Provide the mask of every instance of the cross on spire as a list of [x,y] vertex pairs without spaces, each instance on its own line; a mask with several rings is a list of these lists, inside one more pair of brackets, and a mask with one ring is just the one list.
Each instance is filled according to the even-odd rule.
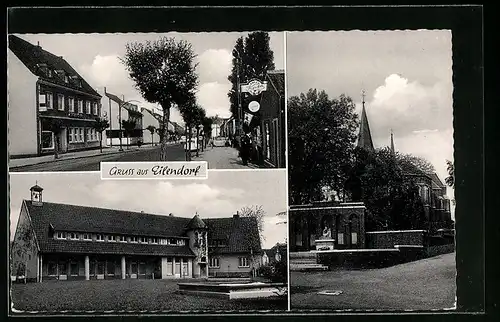
[[364,108],[365,102],[365,90],[362,90],[362,102]]

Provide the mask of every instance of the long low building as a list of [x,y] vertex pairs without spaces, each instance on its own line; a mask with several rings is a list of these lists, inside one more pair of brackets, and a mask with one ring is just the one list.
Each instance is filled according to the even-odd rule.
[[63,280],[117,279],[142,278],[155,279],[208,277],[210,271],[215,276],[218,269],[227,274],[249,275],[260,266],[261,260],[258,255],[261,249],[258,227],[255,218],[241,217],[237,214],[227,218],[215,218],[203,219],[197,214],[191,218],[168,215],[156,215],[144,213],[56,203],[42,202],[42,188],[36,185],[31,188],[31,200],[23,200],[19,218],[11,250],[11,267],[13,276],[24,276],[28,280],[41,282],[48,279]]

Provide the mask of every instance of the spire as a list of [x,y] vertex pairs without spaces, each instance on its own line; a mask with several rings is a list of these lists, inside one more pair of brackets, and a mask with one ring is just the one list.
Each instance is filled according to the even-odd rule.
[[365,93],[363,89],[362,96],[362,112],[361,116],[359,133],[358,138],[357,146],[364,149],[369,151],[373,151],[374,149],[373,143],[371,135],[368,121],[365,108]]
[[393,135],[393,131],[391,128],[391,136],[390,149],[392,154],[395,155],[394,140]]

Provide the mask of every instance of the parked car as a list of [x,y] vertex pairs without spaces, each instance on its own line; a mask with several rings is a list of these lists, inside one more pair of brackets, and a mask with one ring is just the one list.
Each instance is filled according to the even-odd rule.
[[226,146],[226,142],[228,142],[227,138],[221,137],[217,137],[213,139],[213,145],[216,147],[222,147]]
[[[190,146],[191,150],[189,151],[196,151],[198,149],[197,142],[195,138],[191,138],[191,148]],[[184,149],[186,152],[189,148],[188,143],[187,141],[184,145]]]

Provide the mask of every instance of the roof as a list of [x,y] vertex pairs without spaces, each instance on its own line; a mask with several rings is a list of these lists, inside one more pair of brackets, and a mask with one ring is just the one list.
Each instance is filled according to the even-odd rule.
[[236,253],[246,253],[252,250],[255,254],[261,252],[260,236],[256,219],[252,217],[232,217],[230,218],[213,218],[204,220],[208,228],[208,236],[209,240],[214,240],[214,239],[227,241],[227,246],[223,247],[216,247],[212,249],[213,253],[221,254]]
[[57,231],[85,232],[94,233],[131,235],[149,237],[186,237],[185,233],[188,226],[198,227],[202,224],[208,226],[208,238],[228,240],[228,246],[217,250],[226,253],[249,252],[251,248],[255,252],[261,251],[258,227],[255,218],[244,217],[240,218],[214,218],[202,220],[197,216],[192,218],[169,216],[85,206],[81,206],[58,203],[43,202],[40,206],[34,205],[28,200],[23,201],[28,211],[42,252],[72,252],[76,253],[85,252],[133,254],[176,255],[192,256],[193,254],[188,245],[184,246],[135,244],[127,243],[93,242],[95,243],[52,239],[49,235],[50,226]]
[[[42,79],[65,87],[74,89],[96,96],[101,97],[95,89],[90,86],[72,66],[65,60],[61,56],[57,56],[43,49],[39,45],[34,45],[14,35],[9,35],[8,41],[9,43],[9,48],[30,71],[32,73]],[[65,83],[64,78],[58,77],[54,72],[52,77],[50,77],[39,67],[44,64],[53,71],[62,70],[68,76],[75,76],[82,81],[81,88],[73,82]]]
[[133,109],[132,106],[136,107],[137,109],[137,105],[124,101],[117,96],[108,92],[105,92],[105,95],[113,101],[120,105],[124,108],[129,112],[129,114],[140,116],[142,116],[142,113],[137,110]]
[[189,222],[186,227],[188,229],[202,229],[206,228],[206,224],[201,219],[197,213]]
[[272,71],[268,71],[267,76],[271,83],[281,96],[284,96],[285,90],[285,80],[284,71],[282,70],[276,70]]
[[36,185],[33,186],[29,189],[31,190],[40,192],[43,191],[43,188],[36,184]]
[[368,151],[373,151],[374,149],[373,143],[370,130],[365,108],[363,104],[361,119],[360,122],[360,127],[358,137],[357,146],[364,149]]
[[432,181],[432,187],[435,188],[440,188],[438,189],[446,188],[446,185],[442,182],[437,174],[438,173],[432,172],[434,173],[429,174]]

